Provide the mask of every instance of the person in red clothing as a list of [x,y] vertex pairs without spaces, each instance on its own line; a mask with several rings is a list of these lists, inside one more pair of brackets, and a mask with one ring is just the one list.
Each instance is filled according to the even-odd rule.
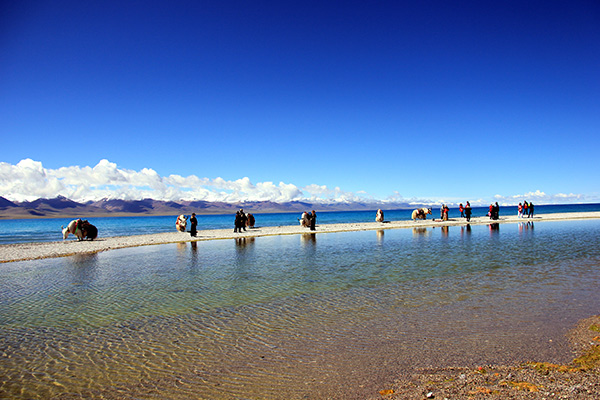
[[523,208],[522,203],[519,203],[518,206],[518,218],[522,218],[523,216]]
[[459,210],[461,214],[461,216],[460,214],[461,218],[464,218],[465,217],[464,212],[464,208],[462,203],[460,203],[459,206]]

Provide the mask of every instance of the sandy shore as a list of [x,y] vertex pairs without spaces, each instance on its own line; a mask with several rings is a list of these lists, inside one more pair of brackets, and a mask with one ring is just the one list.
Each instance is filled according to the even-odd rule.
[[[66,241],[0,245],[0,263],[18,261],[67,256],[78,254],[99,252],[115,249],[150,245],[198,241],[232,239],[243,237],[256,237],[278,235],[290,235],[312,233],[309,229],[294,225],[293,226],[257,227],[242,233],[234,233],[233,229],[203,230],[198,231],[198,237],[192,238],[188,233],[174,232],[140,235],[108,237],[100,237],[92,241],[78,241],[71,236]],[[445,221],[437,220],[414,221],[410,220],[378,222],[317,225],[316,234],[339,232],[411,228],[443,226],[458,226],[467,225],[464,218]],[[520,219],[515,216],[505,216],[496,221],[492,221],[487,217],[472,218],[470,225],[484,225],[492,222],[499,223],[536,222],[565,220],[600,219],[600,212],[587,212],[585,213],[569,213],[541,214],[531,218]]]

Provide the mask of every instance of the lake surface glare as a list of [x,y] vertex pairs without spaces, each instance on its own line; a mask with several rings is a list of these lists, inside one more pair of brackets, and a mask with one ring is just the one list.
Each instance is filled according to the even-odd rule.
[[471,226],[279,236],[140,247],[72,257],[0,264],[0,398],[134,398],[273,399],[368,398],[385,388],[398,376],[419,367],[472,366],[493,363],[518,363],[531,360],[567,362],[573,358],[565,335],[578,320],[597,313],[600,302],[600,221],[593,220]]

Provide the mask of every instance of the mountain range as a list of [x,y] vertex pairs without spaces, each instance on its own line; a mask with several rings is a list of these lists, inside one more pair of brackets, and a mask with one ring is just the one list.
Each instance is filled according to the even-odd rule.
[[[175,215],[196,213],[197,214],[220,214],[233,213],[242,207],[246,212],[259,213],[300,212],[313,210],[320,211],[350,211],[373,210],[384,207],[384,203],[372,202],[316,203],[297,201],[278,203],[270,201],[251,201],[234,203],[199,201],[164,201],[151,199],[133,200],[105,199],[80,203],[61,196],[50,199],[38,199],[34,201],[14,202],[0,196],[0,218],[5,219],[30,218],[74,217],[81,218],[107,216]],[[385,203],[385,209],[398,209],[413,208],[414,206],[407,203]]]

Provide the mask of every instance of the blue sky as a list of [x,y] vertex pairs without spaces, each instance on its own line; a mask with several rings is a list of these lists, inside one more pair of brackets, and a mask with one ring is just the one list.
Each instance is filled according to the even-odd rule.
[[[173,188],[202,197],[203,190],[257,199],[256,187],[271,184],[278,190],[259,192],[265,197],[291,188],[292,198],[323,197],[449,201],[514,199],[543,194],[537,202],[600,202],[598,147],[600,143],[600,4],[596,1],[457,1],[404,2],[168,1],[83,2],[79,1],[3,1],[0,10],[0,195],[17,199],[39,193],[91,197],[121,188],[114,196],[134,197],[155,185],[126,181],[152,175],[178,197]],[[68,169],[70,174],[91,179],[68,180],[61,171]],[[180,188],[173,177],[188,179]]]

